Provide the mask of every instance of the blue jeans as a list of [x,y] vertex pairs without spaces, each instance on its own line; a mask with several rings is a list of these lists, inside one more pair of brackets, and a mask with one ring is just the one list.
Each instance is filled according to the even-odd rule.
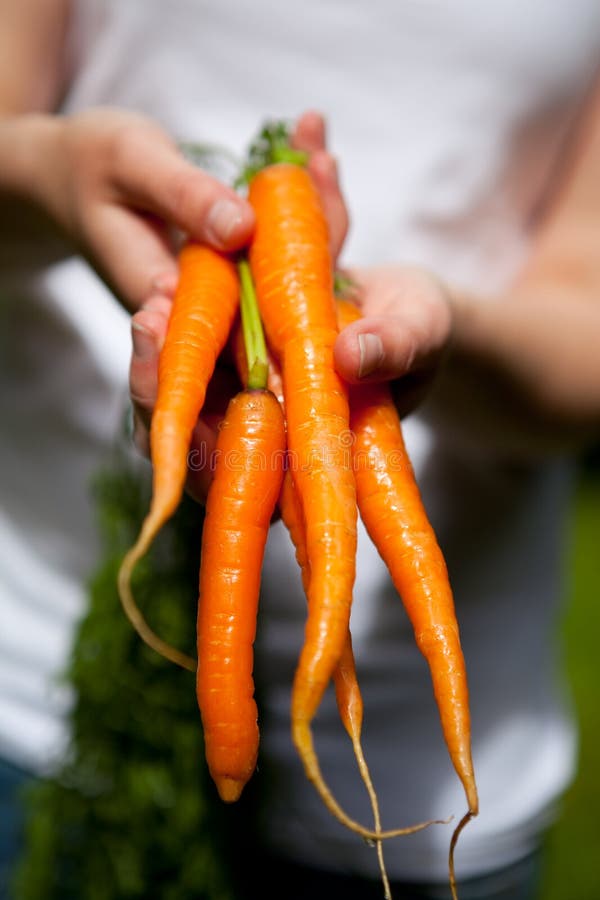
[[30,774],[6,761],[0,759],[0,900],[11,900],[10,883],[13,873],[14,865],[22,850],[24,821],[24,813],[21,797],[21,790],[33,779]]

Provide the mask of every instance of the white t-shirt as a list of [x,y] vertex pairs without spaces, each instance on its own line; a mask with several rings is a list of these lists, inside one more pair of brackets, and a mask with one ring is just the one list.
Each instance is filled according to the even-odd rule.
[[[326,114],[353,220],[343,262],[366,264],[403,261],[425,265],[450,282],[484,297],[504,289],[526,255],[532,218],[549,187],[600,57],[600,7],[595,0],[489,4],[432,0],[307,0],[301,5],[278,1],[201,3],[197,0],[77,0],[70,42],[71,86],[63,104],[65,113],[106,103],[148,112],[179,139],[220,144],[240,154],[265,118],[292,118],[308,107]],[[63,715],[69,694],[53,687],[53,676],[63,665],[74,625],[84,606],[83,582],[97,557],[88,481],[114,439],[125,408],[129,343],[129,319],[80,259],[35,267],[32,247],[27,278],[14,267],[1,284],[0,440],[0,752],[42,770],[64,745]],[[526,852],[573,774],[576,737],[559,677],[554,616],[563,593],[561,565],[564,515],[569,495],[569,470],[564,462],[512,467],[462,452],[415,415],[405,421],[405,435],[425,502],[449,565],[470,681],[474,756],[482,813],[461,836],[458,872],[476,874],[509,862]],[[387,827],[464,812],[465,800],[443,743],[427,670],[383,565],[367,537],[361,531],[352,631],[365,707],[364,744]],[[279,785],[267,817],[270,841],[283,852],[322,866],[377,875],[373,851],[332,819],[305,778],[288,734],[291,679],[303,633],[305,604],[288,536],[279,524],[272,529],[267,552],[256,658],[263,685],[262,750],[265,771],[272,766]],[[315,721],[316,743],[325,775],[342,805],[363,822],[371,821],[367,798],[361,795],[351,750],[329,694]],[[385,846],[388,868],[392,877],[446,879],[449,830],[440,826]]]

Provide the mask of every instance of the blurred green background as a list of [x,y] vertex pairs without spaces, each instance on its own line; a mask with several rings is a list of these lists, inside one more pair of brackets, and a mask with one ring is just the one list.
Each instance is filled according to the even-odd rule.
[[[123,553],[132,543],[148,503],[149,484],[119,456],[95,486],[105,557],[90,586],[90,608],[79,630],[67,676],[79,696],[73,715],[74,753],[58,777],[39,786],[31,793],[27,848],[19,869],[14,900],[239,900],[245,893],[236,878],[251,861],[256,805],[252,781],[233,808],[219,803],[206,771],[192,675],[161,659],[141,642],[122,612],[116,592],[116,573]],[[542,900],[599,900],[600,884],[597,850],[600,843],[600,772],[596,762],[600,745],[600,705],[597,698],[600,622],[600,453],[583,460],[573,509],[567,605],[561,631],[573,695],[582,729],[579,775],[565,798],[563,814],[547,840]],[[192,653],[201,524],[199,508],[187,499],[136,573],[135,593],[152,627],[175,645]]]
[[596,452],[583,461],[573,511],[570,568],[569,596],[562,625],[562,636],[573,696],[580,722],[580,763],[578,777],[565,798],[562,817],[547,841],[542,900],[598,900],[600,896],[600,867],[597,862],[600,845],[600,769],[598,762],[600,747],[600,703],[598,693],[600,672],[600,453]]

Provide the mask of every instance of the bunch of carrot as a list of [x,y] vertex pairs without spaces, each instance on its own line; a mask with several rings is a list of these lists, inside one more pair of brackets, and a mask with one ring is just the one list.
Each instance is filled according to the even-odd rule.
[[[445,562],[425,512],[404,445],[399,418],[386,385],[348,387],[334,369],[333,348],[339,329],[359,313],[350,303],[335,299],[327,223],[318,193],[300,156],[289,149],[280,131],[264,131],[262,145],[269,152],[254,162],[247,191],[257,220],[247,259],[234,260],[189,241],[180,254],[180,276],[159,368],[159,391],[151,428],[151,453],[154,477],[152,504],[137,541],[120,566],[119,589],[125,610],[145,641],[172,660],[196,671],[198,701],[203,724],[207,762],[221,798],[235,802],[256,767],[259,737],[252,673],[261,566],[270,522],[277,504],[295,547],[308,603],[304,641],[292,686],[291,733],[308,777],[332,813],[349,829],[381,845],[382,839],[426,827],[429,823],[382,832],[376,798],[361,749],[362,704],[352,650],[350,623],[359,513],[387,566],[413,625],[417,645],[428,661],[448,751],[466,793],[468,811],[454,831],[450,852],[450,879],[454,894],[453,850],[460,830],[479,807],[471,758],[469,710],[466,674]],[[168,645],[152,632],[135,604],[131,589],[132,570],[176,507],[184,490],[188,448],[218,357],[234,330],[240,305],[243,338],[236,353],[243,389],[231,400],[218,436],[215,472],[207,500],[202,542],[196,662]],[[351,738],[362,775],[371,796],[376,827],[369,829],[348,817],[323,780],[310,728],[325,691],[333,679],[342,721]],[[347,454],[347,435],[353,432],[353,456]],[[403,465],[388,465],[402,453]]]

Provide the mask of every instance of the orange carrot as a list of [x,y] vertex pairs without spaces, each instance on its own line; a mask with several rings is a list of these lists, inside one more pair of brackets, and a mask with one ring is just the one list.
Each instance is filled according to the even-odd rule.
[[131,577],[135,566],[147,551],[159,530],[174,512],[181,498],[187,473],[187,457],[192,432],[205,400],[206,390],[218,357],[226,342],[239,301],[239,285],[234,263],[210,248],[190,241],[183,247],[179,257],[179,278],[164,344],[159,359],[158,394],[151,425],[150,440],[153,480],[151,505],[136,542],[124,557],[118,576],[119,593],[124,610],[143,639],[161,654],[194,672],[195,662],[160,639],[148,626],[136,605],[131,590]]
[[307,171],[296,164],[279,163],[260,170],[250,181],[249,199],[255,211],[256,229],[248,252],[261,313],[269,344],[281,361],[291,471],[304,513],[307,554],[310,568],[309,599],[304,641],[292,686],[292,736],[308,777],[331,812],[348,828],[371,840],[406,832],[407,828],[385,833],[368,830],[350,818],[340,807],[324,781],[313,745],[311,724],[325,690],[342,655],[348,632],[355,572],[357,507],[354,477],[347,447],[349,432],[348,390],[334,369],[333,346],[338,333],[327,225],[318,193]]
[[282,163],[262,169],[250,182],[249,199],[255,211],[256,229],[250,248],[250,262],[268,342],[281,361],[288,433],[288,446],[293,478],[305,514],[307,551],[310,568],[309,600],[304,643],[294,679],[292,698],[292,734],[310,780],[320,789],[322,780],[314,765],[310,725],[342,652],[349,623],[355,568],[356,538],[356,500],[353,474],[348,460],[344,458],[343,435],[347,433],[349,418],[347,392],[333,366],[333,346],[337,333],[337,326],[327,226],[320,200],[309,174],[300,166]]
[[[452,762],[464,788],[469,811],[458,825],[451,846],[450,868],[452,885],[455,890],[452,855],[458,834],[466,822],[478,812],[478,798],[471,754],[471,733],[467,677],[452,593],[444,558],[426,513],[403,438],[400,420],[387,383],[353,385],[350,396],[351,409],[350,422],[354,434],[353,453],[359,511],[366,528],[386,564],[414,629],[416,643],[428,663],[444,735]],[[345,301],[338,301],[339,324],[343,326],[359,317],[357,309]]]
[[[295,682],[293,705],[310,720],[314,714],[341,651],[349,617],[355,569],[356,531],[356,507],[354,479],[349,461],[344,458],[343,436],[347,434],[349,417],[347,390],[333,367],[333,344],[337,335],[336,311],[332,291],[332,264],[329,252],[327,225],[316,190],[308,173],[297,165],[278,164],[259,171],[250,184],[249,198],[256,214],[256,230],[250,249],[250,262],[268,342],[281,361],[292,473],[306,516],[307,550],[311,568],[311,599],[305,644]],[[327,649],[321,645],[327,632]]]
[[269,525],[280,491],[285,455],[285,430],[282,412],[276,398],[268,390],[244,390],[230,402],[217,439],[215,472],[208,495],[203,529],[198,616],[198,649],[197,694],[203,725],[206,757],[211,775],[223,801],[236,801],[255,768],[259,741],[253,678],[253,651],[262,562]]
[[262,563],[270,523],[281,488],[286,450],[285,423],[282,409],[276,397],[266,389],[267,373],[266,349],[256,300],[246,260],[240,260],[242,330],[244,339],[243,382],[247,387],[230,401],[217,438],[215,471],[208,493],[202,539],[197,634],[198,656],[197,697],[203,725],[206,757],[210,772],[222,799],[227,802],[236,801],[255,769],[259,743],[258,714],[254,698],[253,653]]
[[[355,757],[371,803],[376,831],[381,831],[381,821],[377,797],[363,752],[361,737],[364,711],[362,696],[359,688],[350,630],[348,629],[341,656],[333,671],[333,679],[338,709],[342,723],[352,742]],[[279,499],[279,507],[283,521],[290,534],[300,569],[305,593],[309,594],[310,571],[306,547],[304,517],[289,469],[285,473]],[[378,860],[384,888],[384,897],[389,900],[391,896],[388,877],[386,872],[381,841],[377,841]],[[270,377],[270,382],[277,382],[277,375]]]
[[[348,629],[341,656],[333,671],[333,679],[338,707],[343,725],[351,739],[358,765],[370,798],[374,814],[376,829],[380,829],[380,821],[378,803],[362,750],[361,737],[363,718],[363,703],[358,681],[352,645],[350,629]],[[300,568],[304,591],[309,597],[310,567],[306,546],[304,513],[289,468],[284,475],[279,500],[279,504],[282,520],[288,530],[295,549],[296,559]],[[269,370],[269,387],[278,398],[283,409],[283,387],[280,370],[275,360],[271,359]]]

